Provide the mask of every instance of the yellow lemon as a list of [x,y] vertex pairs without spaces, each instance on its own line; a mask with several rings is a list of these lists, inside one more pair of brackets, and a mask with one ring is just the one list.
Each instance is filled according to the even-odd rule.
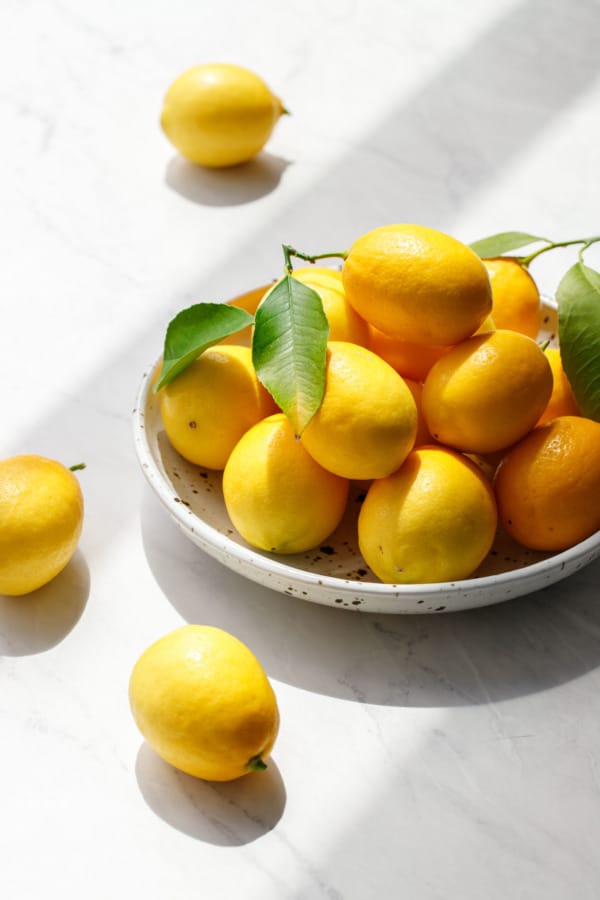
[[0,594],[16,596],[26,594],[46,584],[62,571],[75,552],[82,528],[84,507],[80,485],[73,473],[59,462],[37,455],[19,455],[0,461]]
[[542,307],[538,287],[529,272],[517,259],[509,257],[502,257],[482,260],[490,276],[493,303],[492,314],[497,328],[514,330],[533,338],[537,337],[542,322]]
[[255,423],[276,410],[274,401],[258,380],[252,364],[251,348],[224,344],[209,348],[185,370],[160,391],[161,417],[170,442],[180,455],[194,464],[216,470],[223,469],[231,451],[241,436]]
[[335,270],[326,270],[322,267],[317,269],[307,268],[297,270],[292,273],[294,277],[317,292],[321,298],[329,327],[329,341],[347,341],[359,344],[363,346],[369,346],[370,340],[369,326],[347,301],[340,275],[328,275]]
[[546,406],[552,390],[552,375],[549,363],[540,347],[530,338],[517,332],[499,329],[488,333],[474,336],[453,347],[433,365],[425,380],[422,401],[423,413],[433,439],[457,449],[473,453],[489,453],[506,448],[526,434],[535,425]]
[[492,297],[488,274],[484,264],[472,250],[456,239],[436,230],[417,225],[399,224],[376,228],[356,240],[350,249],[343,266],[342,274],[347,300],[366,321],[383,332],[413,343],[440,346],[454,344],[473,334],[492,309]]
[[494,496],[490,483],[476,466],[462,455],[446,448],[423,447],[414,450],[397,472],[386,478],[373,482],[361,507],[358,522],[359,547],[366,563],[383,582],[401,584],[453,581],[470,576],[488,554],[494,540],[497,523],[497,514]]
[[228,781],[265,768],[278,732],[279,716],[275,694],[262,666],[250,649],[235,637],[219,628],[199,625],[186,625],[156,640],[139,658],[132,671],[129,686],[130,705],[136,724],[151,747],[167,762],[185,773],[205,780]]
[[551,368],[553,381],[552,393],[547,405],[537,424],[542,424],[554,418],[561,416],[581,415],[573,394],[571,386],[564,371],[559,348],[546,348],[545,353]]
[[180,153],[193,162],[208,167],[227,167],[247,161],[257,154],[267,142],[278,119],[285,111],[280,99],[275,96],[259,76],[243,67],[224,63],[200,65],[187,70],[172,83],[165,96],[161,119],[161,125],[167,137]]
[[506,453],[497,470],[494,483],[498,505],[500,520],[505,530],[517,541],[527,547],[545,551],[563,550],[590,536],[600,528],[600,423],[581,416],[561,416],[534,429]]
[[324,469],[310,456],[296,436],[285,415],[281,413],[267,418],[257,424],[242,437],[232,452],[223,473],[223,495],[227,511],[235,528],[248,543],[262,550],[275,553],[298,553],[320,545],[338,525],[345,511],[349,487],[348,481]]
[[344,342],[330,342],[328,346],[326,368],[326,386],[322,404],[302,433],[302,443],[311,455],[325,468],[345,478],[360,480],[383,477],[399,467],[413,447],[417,431],[417,408],[410,390],[400,375],[377,355],[360,345]]
[[343,290],[342,274],[341,269],[335,269],[324,266],[312,265],[298,268],[293,271],[293,276],[299,278],[302,282],[308,277],[309,281],[304,282],[313,285],[321,285]]

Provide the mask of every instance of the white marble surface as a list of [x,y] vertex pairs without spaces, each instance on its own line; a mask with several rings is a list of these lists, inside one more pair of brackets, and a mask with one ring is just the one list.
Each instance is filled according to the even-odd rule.
[[[364,616],[298,602],[244,581],[185,542],[146,486],[134,458],[130,414],[141,371],[160,350],[165,325],[174,312],[196,299],[226,298],[279,272],[282,241],[310,250],[341,249],[371,226],[410,220],[447,230],[466,241],[511,227],[568,239],[600,230],[600,5],[597,0],[404,1],[376,0],[205,2],[190,0],[3,0],[0,10],[1,207],[0,342],[2,417],[0,456],[38,451],[70,464],[85,460],[86,525],[77,556],[55,583],[24,600],[0,598],[0,890],[6,900],[206,897],[210,900],[361,900],[402,896],[416,900],[595,900],[600,894],[600,563],[537,595],[479,611],[434,617]],[[247,642],[261,658],[278,694],[283,723],[269,773],[219,787],[178,775],[146,748],[128,712],[127,683],[133,662],[150,641],[186,621],[223,626]],[[261,72],[294,113],[280,123],[266,153],[243,170],[212,174],[192,169],[175,156],[157,126],[161,98],[168,83],[187,66],[213,59],[239,62]],[[544,258],[533,272],[549,293],[572,258],[567,252]]]

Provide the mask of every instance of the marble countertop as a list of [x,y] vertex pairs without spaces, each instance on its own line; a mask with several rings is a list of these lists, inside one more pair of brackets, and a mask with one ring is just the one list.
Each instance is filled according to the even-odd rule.
[[[54,583],[25,599],[0,598],[0,891],[7,900],[205,897],[209,900],[360,900],[403,896],[415,900],[595,900],[600,894],[600,562],[535,595],[469,613],[429,616],[361,615],[302,602],[249,583],[193,547],[178,531],[143,479],[133,449],[131,413],[142,372],[161,350],[165,326],[176,311],[198,299],[226,299],[279,273],[284,241],[310,252],[344,248],[367,229],[399,220],[431,225],[468,241],[499,231],[517,229],[561,239],[597,234],[600,226],[600,7],[597,0],[500,0],[496,3],[341,0],[276,3],[154,1],[5,0],[0,10],[2,143],[2,262],[0,270],[2,409],[0,457],[31,451],[88,467],[80,474],[86,502],[85,529],[75,559]],[[147,644],[186,621],[220,625],[246,642],[261,659],[277,693],[283,724],[268,772],[218,787],[170,770],[143,742],[128,711],[127,685],[132,665]],[[280,122],[265,152],[248,166],[226,172],[201,172],[177,157],[157,125],[166,86],[187,67],[212,59],[237,62],[259,71],[294,113]],[[533,271],[543,291],[551,294],[573,256],[562,250],[541,259]]]

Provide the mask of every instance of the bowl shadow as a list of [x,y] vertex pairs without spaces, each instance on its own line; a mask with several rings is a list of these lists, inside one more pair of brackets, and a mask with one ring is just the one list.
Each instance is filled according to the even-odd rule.
[[0,656],[25,656],[43,652],[60,643],[74,627],[82,615],[88,599],[90,587],[89,569],[82,552],[78,549],[66,568],[48,584],[29,594],[17,597],[0,595]]
[[179,155],[172,156],[166,168],[165,181],[168,187],[186,199],[199,205],[218,207],[238,206],[254,201],[272,192],[278,185],[289,163],[283,158],[264,151],[247,162],[236,166],[220,169],[209,169],[194,164]]
[[199,841],[222,846],[239,846],[253,842],[273,829],[282,816],[286,802],[286,792],[280,772],[273,760],[269,758],[267,771],[252,773],[230,782],[208,782],[189,776],[166,763],[144,742],[140,748],[136,759],[135,772],[140,791],[146,803],[158,817],[177,830]]
[[303,689],[356,702],[413,707],[440,707],[483,704],[536,693],[576,678],[600,665],[600,605],[596,601],[600,559],[563,581],[536,593],[472,611],[432,615],[380,615],[327,607],[272,591],[248,580],[201,551],[182,534],[148,487],[142,501],[142,539],[149,567],[168,600],[186,622],[216,625],[234,634],[254,650],[270,677]]

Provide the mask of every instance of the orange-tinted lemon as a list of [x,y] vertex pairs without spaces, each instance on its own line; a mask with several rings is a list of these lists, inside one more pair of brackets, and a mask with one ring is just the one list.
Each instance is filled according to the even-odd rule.
[[552,388],[552,373],[547,359],[540,347],[530,338],[517,332],[498,330],[471,337],[451,349],[432,367],[425,381],[422,400],[424,417],[435,440],[466,452],[489,453],[506,448],[518,440],[534,427],[549,400]]
[[551,367],[553,379],[552,393],[548,403],[537,424],[542,424],[556,417],[566,415],[580,415],[579,410],[573,394],[571,386],[564,371],[559,348],[546,348],[545,353]]
[[511,449],[499,465],[495,478],[495,489],[501,523],[507,532],[517,541],[527,547],[539,550],[553,551],[566,549],[591,535],[600,528],[600,423],[580,416],[563,416],[537,427]]
[[542,307],[538,288],[530,273],[516,258],[500,257],[482,260],[490,276],[493,303],[492,315],[497,328],[514,330],[534,338],[539,334],[542,318]]
[[433,364],[451,347],[445,346],[429,346],[399,339],[371,326],[370,343],[370,349],[383,359],[405,378],[423,382]]
[[[449,350],[452,346],[438,346],[419,344],[395,337],[370,326],[370,348],[395,369],[405,378],[417,381],[424,381],[433,364]],[[475,333],[484,333],[495,329],[495,325],[491,316],[487,316]]]
[[[228,301],[228,305],[232,305],[254,315],[259,304],[262,299],[267,292],[274,285],[270,284],[262,285],[236,296]],[[222,339],[220,343],[225,344],[231,344],[250,347],[252,342],[253,325],[251,324],[239,331]]]

